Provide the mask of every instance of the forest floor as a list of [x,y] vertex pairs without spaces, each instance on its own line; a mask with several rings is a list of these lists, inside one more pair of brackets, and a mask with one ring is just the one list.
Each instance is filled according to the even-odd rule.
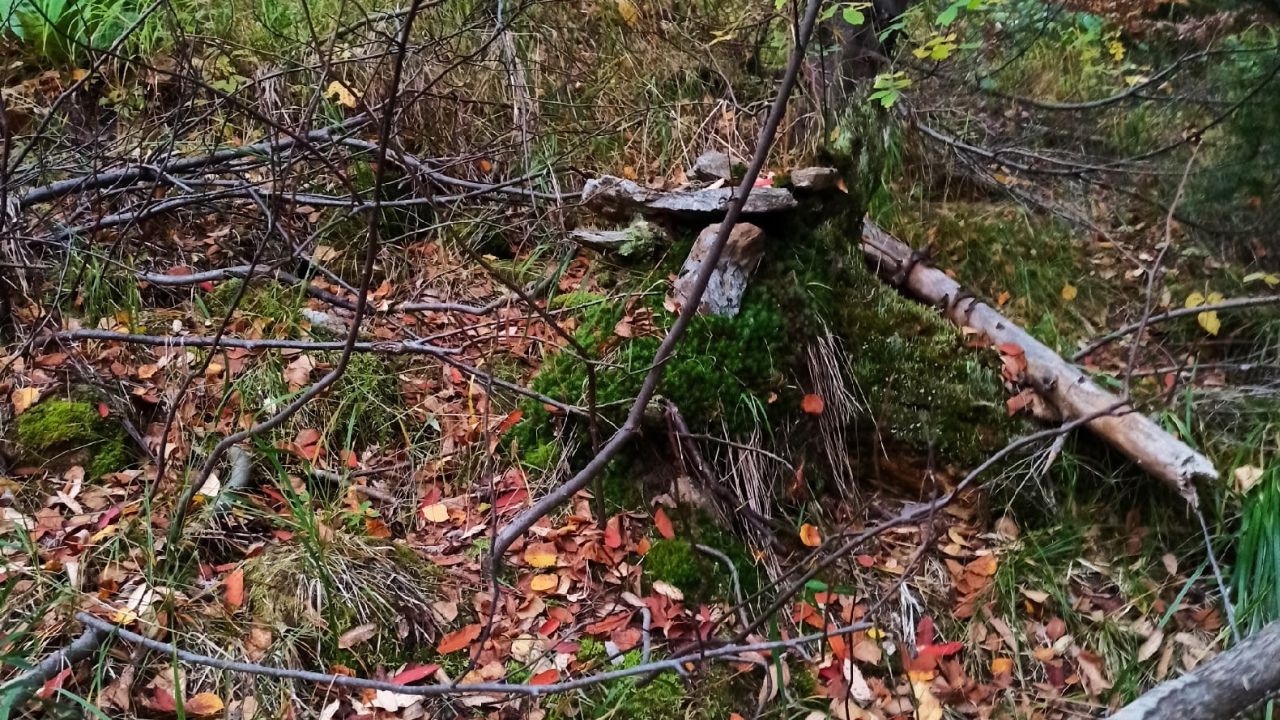
[[[768,94],[748,87],[734,103],[698,93],[659,131],[643,124],[583,131],[548,101],[539,151],[567,184],[519,185],[525,204],[416,208],[424,182],[409,172],[387,173],[405,205],[380,213],[383,238],[356,353],[341,363],[363,264],[367,221],[325,203],[343,184],[320,167],[336,161],[363,190],[382,182],[377,160],[354,151],[298,167],[238,166],[143,190],[118,186],[53,199],[13,237],[45,237],[145,203],[242,178],[291,178],[310,195],[278,203],[257,194],[75,233],[4,260],[37,272],[12,281],[1,369],[0,659],[6,680],[78,636],[80,611],[206,659],[198,662],[123,639],[48,679],[25,712],[108,717],[268,717],[791,718],[1096,717],[1214,656],[1240,630],[1271,620],[1280,491],[1279,313],[1274,306],[1187,316],[1111,342],[1079,359],[1088,372],[1215,461],[1224,479],[1194,509],[1086,433],[1063,435],[1016,453],[935,515],[874,534],[769,614],[770,601],[821,552],[944,493],[1010,439],[1048,425],[1010,407],[999,354],[814,244],[834,226],[800,218],[766,222],[766,255],[739,317],[699,319],[659,390],[690,421],[687,435],[660,419],[591,486],[517,540],[492,576],[494,533],[571,475],[612,431],[674,316],[661,302],[703,222],[674,221],[635,254],[593,252],[565,239],[574,226],[610,223],[559,200],[584,177],[613,173],[659,189],[680,186],[705,148],[749,158],[759,117],[739,108]],[[985,186],[902,121],[869,215],[1064,357],[1147,313],[1275,292],[1274,256],[1207,239],[1160,207],[1061,189],[1028,197],[1025,178],[1001,175]],[[55,67],[16,78],[4,96],[26,124],[72,92],[43,167],[10,193],[104,168],[159,122],[185,157],[266,137],[218,118],[182,119],[184,83],[109,67],[86,89],[82,68]],[[520,134],[505,127],[485,143],[433,105],[408,117],[448,181],[428,193],[519,176]],[[218,440],[274,416],[342,363],[340,378],[288,419],[238,445],[198,489],[172,544],[178,498]],[[430,697],[227,670],[218,659],[412,684],[482,684],[483,690]],[[799,110],[767,168],[779,183],[816,154]],[[466,87],[478,102],[494,92],[503,103],[466,121],[510,122],[506,61],[493,60]],[[211,54],[198,63],[204,82],[263,83],[261,58]],[[583,20],[623,30],[596,51],[634,59],[635,6],[619,0],[616,16]],[[719,664],[698,656],[759,618],[745,648]],[[341,82],[323,92],[330,122],[361,116]],[[98,108],[110,108],[117,138],[80,137]],[[674,660],[659,671],[576,685],[579,679]],[[1047,92],[1029,70],[1006,90]],[[597,405],[608,427],[588,429],[579,414]],[[150,89],[175,107],[151,107],[132,99]],[[593,391],[577,355],[586,351],[598,373]],[[625,93],[592,97],[606,115]],[[256,266],[248,284],[226,267]],[[61,156],[75,140],[97,150]]]

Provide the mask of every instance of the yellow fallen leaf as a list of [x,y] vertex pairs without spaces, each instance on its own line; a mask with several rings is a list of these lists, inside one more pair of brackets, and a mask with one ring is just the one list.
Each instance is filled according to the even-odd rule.
[[1205,298],[1203,294],[1198,292],[1192,292],[1186,299],[1183,307],[1190,308],[1196,307],[1205,303]]
[[341,81],[335,80],[328,85],[325,91],[325,97],[331,99],[338,105],[352,109],[357,108],[357,99],[354,93],[344,85]]
[[1214,336],[1218,335],[1221,325],[1220,320],[1216,311],[1201,312],[1197,314],[1197,320],[1200,325],[1205,331]]
[[449,519],[447,507],[442,503],[436,503],[423,507],[421,510],[424,520],[436,523],[445,522]]
[[557,554],[553,543],[538,543],[528,546],[524,552],[523,556],[526,562],[531,566],[537,568],[545,568],[555,566],[557,561]]
[[619,14],[626,23],[630,26],[635,27],[639,18],[639,12],[634,3],[629,0],[615,0]]
[[910,684],[916,700],[916,720],[942,720],[944,713],[942,706],[931,690],[930,683],[912,678]]
[[822,543],[822,539],[820,533],[816,527],[807,523],[801,526],[800,531],[800,538],[803,544],[809,547],[819,547]]
[[40,391],[36,388],[28,387],[15,390],[11,393],[10,399],[13,405],[15,415],[20,415],[28,409],[40,398]]
[[534,576],[530,582],[530,589],[536,592],[543,592],[554,589],[558,586],[558,577],[553,574],[540,574]]
[[1062,287],[1061,296],[1064,301],[1072,301],[1077,297],[1078,293],[1077,288],[1069,283],[1067,283]]

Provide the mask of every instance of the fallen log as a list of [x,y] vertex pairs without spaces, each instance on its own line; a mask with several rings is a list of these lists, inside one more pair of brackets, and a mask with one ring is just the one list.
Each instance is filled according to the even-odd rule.
[[[736,189],[725,187],[662,191],[646,188],[632,181],[608,175],[588,180],[583,189],[582,200],[588,206],[602,214],[625,217],[637,213],[709,218],[726,214]],[[747,216],[788,211],[797,207],[796,198],[784,188],[761,187],[753,189],[747,198],[741,212]]]
[[1275,621],[1246,638],[1230,650],[1218,655],[1187,674],[1157,686],[1111,716],[1109,720],[1163,720],[1167,718],[1186,718],[1198,720],[1227,720],[1239,717],[1280,694],[1280,621]]
[[1099,415],[1086,426],[1132,460],[1145,471],[1165,483],[1194,507],[1197,503],[1196,480],[1217,479],[1219,473],[1208,459],[1165,431],[1145,415],[1135,411],[1107,413],[1108,408],[1116,407],[1123,399],[1100,387],[1078,368],[1069,363],[990,306],[967,294],[959,284],[943,272],[921,261],[910,248],[868,219],[864,224],[861,247],[870,264],[883,279],[917,299],[939,307],[948,319],[958,326],[975,328],[995,345],[1014,344],[1023,350],[1026,362],[1025,380],[1034,390],[1067,419]]

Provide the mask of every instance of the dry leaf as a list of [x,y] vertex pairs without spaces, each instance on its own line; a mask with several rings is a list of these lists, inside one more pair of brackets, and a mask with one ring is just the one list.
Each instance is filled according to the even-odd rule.
[[818,529],[811,524],[806,523],[801,526],[799,535],[802,543],[808,547],[819,547],[822,543],[822,538]]
[[683,593],[675,586],[665,581],[659,580],[653,581],[653,590],[658,594],[678,602],[684,599]]
[[615,0],[619,14],[627,25],[635,27],[638,22],[639,16],[638,10],[634,3],[630,0]]
[[555,589],[558,585],[558,577],[553,574],[540,574],[534,576],[530,582],[530,589],[536,592],[543,592]]
[[1263,473],[1262,468],[1251,465],[1245,465],[1236,468],[1233,472],[1235,483],[1235,489],[1240,493],[1246,493],[1262,479]]
[[227,575],[223,580],[224,592],[224,600],[228,608],[234,610],[243,606],[244,600],[244,573],[243,568],[238,567]]
[[377,624],[367,623],[355,627],[351,629],[339,636],[337,644],[340,649],[348,649],[358,644],[365,642],[374,636],[377,631]]
[[196,716],[210,716],[220,713],[224,708],[224,704],[220,697],[212,693],[206,692],[202,692],[186,700],[183,705],[185,711]]
[[1160,647],[1164,639],[1164,634],[1159,630],[1155,630],[1143,643],[1139,648],[1137,655],[1138,661],[1144,662],[1153,657]]
[[811,415],[822,415],[825,405],[821,396],[814,394],[806,394],[802,400],[801,407],[804,412]]
[[658,507],[654,514],[654,520],[655,526],[661,536],[665,539],[672,540],[675,536],[674,530],[671,522],[661,507]]
[[992,660],[991,665],[991,672],[994,674],[1008,673],[1012,671],[1013,667],[1013,659],[1006,657],[1000,657]]
[[942,706],[931,691],[930,682],[912,678],[910,682],[913,693],[916,699],[916,720],[942,720],[944,713]]
[[354,93],[349,90],[341,81],[335,80],[328,85],[325,92],[325,97],[331,99],[338,105],[352,109],[357,108],[357,99]]
[[536,543],[528,546],[525,550],[523,556],[525,561],[531,566],[537,568],[542,568],[555,567],[557,560],[557,553],[553,543]]
[[447,507],[442,503],[435,503],[423,507],[421,511],[423,517],[426,521],[435,523],[446,522],[449,518]]
[[482,627],[479,623],[466,626],[457,631],[449,634],[442,638],[437,647],[437,651],[442,654],[448,654],[468,647],[473,641],[479,637]]
[[10,399],[14,407],[14,411],[15,415],[20,415],[32,406],[40,398],[40,393],[37,388],[29,387],[15,390],[11,393]]
[[1075,299],[1078,294],[1077,288],[1069,283],[1066,283],[1061,290],[1061,296],[1063,300],[1069,302]]

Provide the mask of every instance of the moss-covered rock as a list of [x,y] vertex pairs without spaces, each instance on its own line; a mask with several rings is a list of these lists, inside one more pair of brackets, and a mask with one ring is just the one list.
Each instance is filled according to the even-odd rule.
[[86,470],[92,478],[120,470],[128,465],[131,460],[123,430],[103,419],[94,405],[87,402],[57,398],[53,398],[35,405],[17,418],[17,439],[25,460],[43,463],[58,455],[82,451],[89,453]]

